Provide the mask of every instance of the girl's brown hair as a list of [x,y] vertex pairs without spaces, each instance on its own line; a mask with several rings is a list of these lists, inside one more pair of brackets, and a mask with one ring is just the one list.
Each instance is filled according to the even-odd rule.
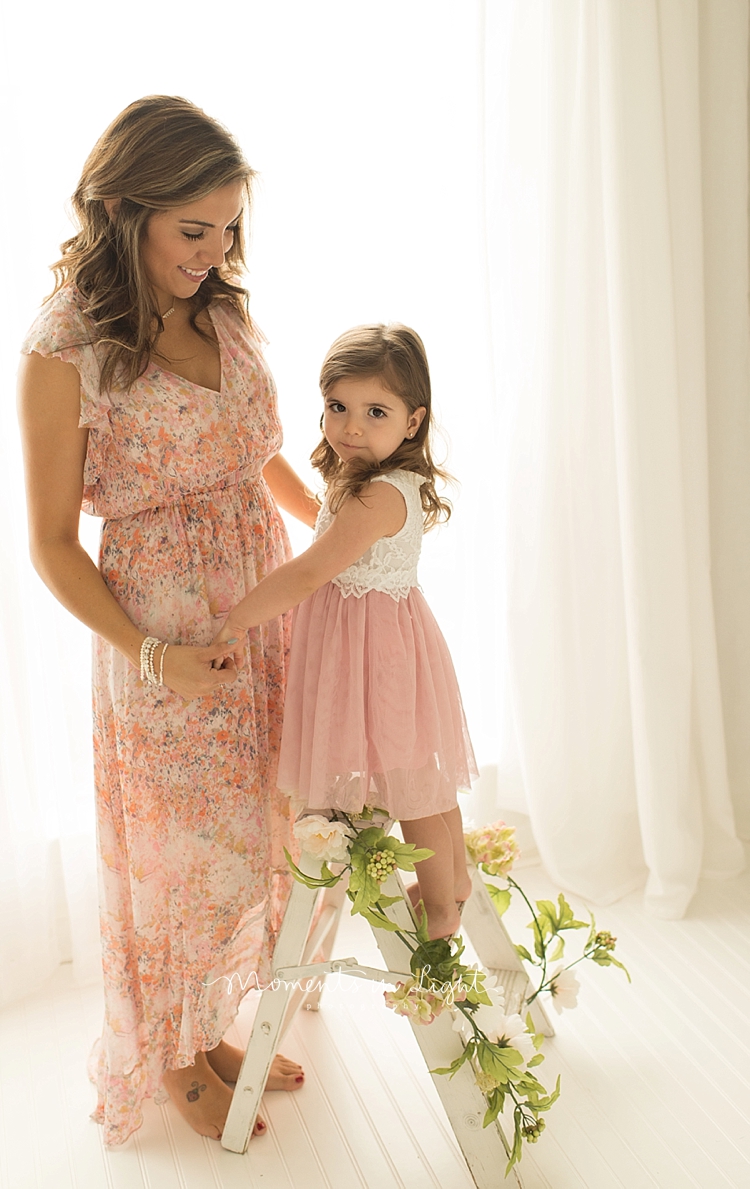
[[377,377],[387,390],[402,399],[410,413],[424,406],[426,413],[413,438],[404,440],[391,455],[380,463],[356,459],[343,463],[325,437],[311,454],[311,462],[320,472],[326,484],[329,508],[335,513],[348,496],[357,496],[374,475],[402,469],[418,473],[425,478],[420,490],[426,529],[450,518],[452,504],[435,491],[435,479],[450,480],[448,473],[434,463],[432,456],[432,422],[430,374],[424,346],[416,332],[400,323],[358,326],[342,334],[331,347],[323,363],[320,376],[320,386],[324,399],[341,379]]
[[[86,162],[71,204],[80,231],[61,246],[62,257],[54,266],[56,292],[65,284],[75,284],[85,301],[85,311],[94,328],[94,342],[102,347],[101,388],[128,387],[145,369],[163,323],[142,266],[140,248],[152,212],[187,205],[232,182],[243,181],[245,189],[245,214],[249,206],[252,171],[229,132],[195,105],[179,97],[156,95],[137,100],[121,112],[98,140]],[[223,266],[212,268],[191,301],[190,322],[197,332],[207,338],[196,324],[196,316],[218,297],[232,304],[248,326],[247,293],[237,282],[245,263],[242,215]],[[108,215],[104,200],[118,200],[119,208],[114,219]]]

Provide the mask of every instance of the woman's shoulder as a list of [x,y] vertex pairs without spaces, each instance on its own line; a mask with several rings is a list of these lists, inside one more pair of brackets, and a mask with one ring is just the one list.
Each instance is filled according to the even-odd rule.
[[238,309],[234,302],[225,298],[220,298],[213,301],[209,308],[211,318],[215,325],[220,326],[229,338],[249,346],[258,351],[262,351],[263,347],[268,341],[252,318],[243,316]]
[[91,327],[85,314],[83,297],[73,284],[64,286],[43,304],[24,338],[21,348],[22,352],[27,354],[34,351],[44,356],[54,355],[69,349],[92,347]]

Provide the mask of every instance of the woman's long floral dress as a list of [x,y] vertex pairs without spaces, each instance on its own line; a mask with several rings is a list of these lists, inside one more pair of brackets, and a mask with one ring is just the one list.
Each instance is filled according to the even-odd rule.
[[[140,1124],[142,1099],[159,1095],[163,1070],[191,1065],[196,1052],[217,1046],[237,1010],[243,990],[268,980],[270,957],[289,887],[283,845],[290,846],[289,801],[275,789],[276,762],[281,726],[289,623],[281,617],[250,633],[245,664],[237,681],[189,704],[168,689],[142,685],[138,671],[105,641],[95,637],[93,689],[101,916],[106,1013],[103,1034],[91,1059],[100,1099],[94,1118],[103,1124],[106,1143],[121,1143]],[[101,575],[125,612],[143,632],[177,644],[208,645],[229,607],[290,554],[285,530],[261,471],[282,444],[274,387],[255,339],[231,306],[217,301],[209,311],[221,347],[222,391],[204,389],[152,364],[128,392],[100,392],[97,357],[77,289],[69,285],[44,306],[23,347],[75,365],[81,380],[81,425],[89,428],[83,509],[103,518],[100,558]]]

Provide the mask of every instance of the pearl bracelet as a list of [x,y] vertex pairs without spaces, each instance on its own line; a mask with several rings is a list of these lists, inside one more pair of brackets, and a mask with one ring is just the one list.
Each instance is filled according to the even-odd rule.
[[141,645],[140,654],[140,675],[142,683],[157,686],[162,685],[164,653],[168,645],[164,645],[161,656],[158,678],[154,666],[154,657],[157,649],[162,642],[158,638],[146,637]]

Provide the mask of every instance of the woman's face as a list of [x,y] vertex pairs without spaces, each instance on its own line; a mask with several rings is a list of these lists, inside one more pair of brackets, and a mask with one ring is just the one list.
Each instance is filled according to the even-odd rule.
[[217,189],[199,201],[180,207],[154,213],[149,219],[141,246],[141,258],[147,278],[159,303],[169,305],[173,298],[189,298],[193,296],[211,268],[221,265],[233,241],[234,231],[243,207],[244,184],[239,180]]

